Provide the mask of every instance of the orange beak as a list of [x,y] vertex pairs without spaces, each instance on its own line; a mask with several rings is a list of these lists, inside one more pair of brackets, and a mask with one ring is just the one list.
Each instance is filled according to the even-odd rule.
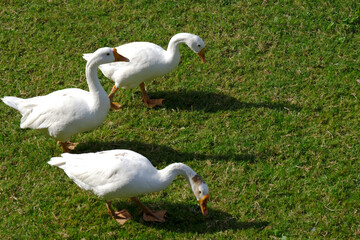
[[202,213],[204,216],[207,215],[208,212],[207,207],[207,201],[208,201],[210,196],[209,195],[209,194],[205,195],[204,197],[198,201],[201,209]]
[[113,48],[113,52],[115,59],[115,61],[120,61],[129,62],[129,59],[117,53],[117,52],[116,48]]
[[206,63],[205,56],[205,47],[198,53],[197,53],[203,63]]

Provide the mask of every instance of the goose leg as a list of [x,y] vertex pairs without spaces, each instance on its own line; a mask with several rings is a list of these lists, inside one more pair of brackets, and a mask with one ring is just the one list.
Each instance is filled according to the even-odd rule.
[[68,152],[74,150],[75,148],[78,144],[79,143],[72,143],[68,141],[64,142],[58,141],[58,143],[62,146],[63,150],[63,152]]
[[139,86],[140,86],[142,92],[143,98],[142,96],[142,100],[147,107],[152,108],[156,106],[162,106],[162,103],[164,99],[150,99],[145,89],[145,85],[143,81]]
[[139,199],[135,197],[132,197],[131,200],[135,202],[142,210],[143,214],[143,219],[146,221],[164,222],[165,222],[164,215],[165,217],[166,211],[167,210],[153,211],[151,210],[141,203]]
[[125,222],[132,219],[132,217],[130,213],[125,209],[124,209],[120,211],[115,212],[111,207],[111,202],[106,201],[105,200],[109,215],[113,218],[120,224],[122,225],[126,223]]
[[110,108],[115,110],[116,111],[121,109],[121,105],[115,102],[113,102],[113,97],[116,92],[119,89],[114,85],[108,97],[109,97],[110,101]]

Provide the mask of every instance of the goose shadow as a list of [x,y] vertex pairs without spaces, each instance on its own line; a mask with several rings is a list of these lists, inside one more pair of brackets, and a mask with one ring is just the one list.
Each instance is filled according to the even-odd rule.
[[174,109],[188,110],[195,111],[214,112],[225,111],[235,111],[239,109],[256,108],[266,108],[275,110],[280,111],[300,111],[301,107],[298,106],[285,101],[273,102],[269,101],[265,102],[246,102],[240,101],[233,97],[221,93],[207,92],[203,91],[185,90],[180,90],[176,91],[163,91],[148,93],[153,98],[164,98],[163,104],[165,108]]
[[[184,233],[186,232],[197,233],[213,233],[232,229],[233,230],[244,230],[252,228],[259,230],[263,229],[270,224],[269,222],[263,221],[240,221],[230,214],[217,209],[208,208],[208,215],[203,216],[198,205],[192,204],[180,203],[162,202],[158,204],[142,202],[147,206],[156,211],[156,210],[163,209],[167,211],[164,223],[150,222],[145,222],[142,218],[139,208],[131,203],[122,204],[121,202],[112,204],[118,209],[123,209],[124,207],[129,210],[133,217],[133,220],[145,226],[158,229],[163,229],[168,231]],[[105,212],[103,217],[107,217]]]
[[153,164],[167,164],[175,162],[181,162],[190,161],[194,159],[201,160],[213,159],[220,162],[223,161],[247,162],[251,163],[255,161],[255,156],[251,154],[246,153],[240,154],[236,154],[232,153],[216,155],[210,155],[199,153],[189,152],[191,153],[180,152],[169,147],[164,145],[160,145],[152,143],[145,143],[137,141],[112,141],[108,142],[92,141],[80,143],[72,152],[77,154],[81,153],[103,151],[107,150],[120,149],[128,149],[139,153],[143,155],[149,159]]

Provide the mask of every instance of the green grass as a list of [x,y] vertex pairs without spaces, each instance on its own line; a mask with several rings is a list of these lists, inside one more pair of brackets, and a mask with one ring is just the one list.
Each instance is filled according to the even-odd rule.
[[[147,84],[150,97],[165,97],[164,107],[148,109],[140,102],[141,94],[139,89],[119,90],[115,98],[124,106],[120,112],[111,111],[103,124],[94,131],[73,136],[72,141],[79,142],[76,153],[122,148],[134,150],[148,157],[156,167],[161,168],[173,162],[185,162],[205,179],[210,189],[209,215],[205,218],[200,214],[194,197],[186,181],[179,176],[167,190],[141,197],[142,201],[152,208],[168,210],[167,222],[159,224],[146,223],[141,220],[137,206],[126,200],[116,201],[114,205],[117,209],[127,208],[135,218],[122,227],[108,216],[104,202],[93,195],[80,189],[59,169],[50,167],[46,162],[53,156],[61,155],[61,150],[54,140],[33,130],[19,128],[20,114],[4,104],[0,103],[0,239],[48,238],[53,239],[122,239],[267,239],[271,238],[312,239],[354,239],[360,237],[360,185],[359,140],[360,56],[360,3],[356,1],[253,1],[137,1],[133,3],[113,1],[0,1],[0,78],[1,96],[31,97],[70,87],[87,88],[84,72],[85,64],[81,53],[92,52],[101,47],[114,46],[133,41],[150,41],[166,48],[170,37],[179,32],[190,32],[201,36],[207,45],[207,63],[203,64],[193,52],[184,45],[180,47],[181,61],[176,71]],[[98,72],[107,93],[113,84]]]

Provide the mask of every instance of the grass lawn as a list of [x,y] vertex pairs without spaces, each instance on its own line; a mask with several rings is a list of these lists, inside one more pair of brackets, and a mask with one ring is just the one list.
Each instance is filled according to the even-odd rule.
[[[116,209],[127,208],[135,218],[122,227],[109,217],[104,201],[79,188],[60,169],[48,166],[47,161],[62,152],[53,139],[34,130],[20,129],[20,113],[0,102],[0,239],[91,239],[290,239],[354,239],[360,237],[360,124],[360,1],[354,1],[242,1],[151,1],[141,0],[131,3],[120,1],[49,1],[0,1],[0,82],[1,96],[16,96],[27,98],[70,87],[87,88],[84,71],[86,65],[81,55],[105,46],[113,47],[131,41],[149,41],[166,48],[171,37],[180,32],[189,32],[199,35],[207,45],[206,65],[185,45],[180,46],[181,60],[176,70],[147,84],[150,98],[165,97],[164,106],[148,110],[140,101],[141,93],[139,88],[118,91],[114,99],[124,106],[120,112],[111,111],[103,124],[96,130],[74,136],[71,140],[80,143],[74,153],[80,153],[120,148],[134,150],[149,158],[158,169],[174,162],[184,162],[204,178],[210,188],[209,215],[205,217],[201,215],[195,199],[185,179],[178,177],[169,188],[161,192],[142,196],[141,200],[152,209],[167,209],[167,222],[159,224],[143,222],[138,207],[124,198],[114,203]],[[104,77],[99,70],[102,85],[108,93],[114,84]]]

